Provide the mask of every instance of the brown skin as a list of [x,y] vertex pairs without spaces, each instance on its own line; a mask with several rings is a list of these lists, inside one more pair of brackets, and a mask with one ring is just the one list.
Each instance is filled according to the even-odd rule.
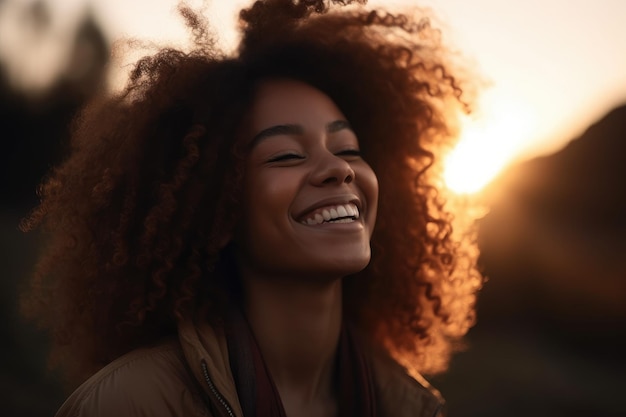
[[[329,97],[317,89],[298,81],[281,79],[265,81],[259,85],[251,111],[248,136],[255,139],[247,159],[244,186],[245,205],[243,226],[236,239],[241,265],[240,273],[244,291],[244,308],[269,370],[275,382],[288,416],[329,416],[335,414],[333,371],[342,318],[342,277],[364,269],[371,259],[369,243],[375,222],[378,194],[378,183],[374,172],[360,156],[358,139],[346,122],[345,117]],[[359,219],[346,218],[347,223],[324,222],[311,224],[302,224],[324,208],[331,209],[354,202],[359,209]]]
[[264,280],[258,281],[252,280],[246,284],[248,295],[246,305],[246,313],[270,373],[275,383],[285,410],[288,416],[331,416],[336,414],[337,401],[333,370],[341,322],[341,286],[339,280],[316,286],[297,283],[293,285],[280,285]]
[[[251,111],[250,140],[256,137],[246,161],[244,182],[243,227],[238,244],[244,261],[249,267],[253,266],[257,274],[271,274],[271,279],[280,279],[280,275],[287,274],[283,279],[292,280],[294,273],[298,273],[300,281],[306,279],[317,281],[335,279],[363,270],[371,260],[370,241],[374,228],[378,198],[378,184],[376,176],[370,167],[359,155],[360,150],[358,138],[346,122],[346,118],[329,97],[318,90],[301,82],[289,80],[276,80],[260,83]],[[347,204],[356,205],[360,213],[358,218],[348,223],[325,222],[314,225],[303,224],[304,220],[323,207],[331,208]]]

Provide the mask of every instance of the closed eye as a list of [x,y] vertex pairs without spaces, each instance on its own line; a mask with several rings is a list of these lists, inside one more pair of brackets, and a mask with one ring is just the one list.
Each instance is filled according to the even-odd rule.
[[343,150],[337,153],[338,156],[347,156],[360,157],[361,155],[361,151],[357,149],[345,149],[347,150]]
[[285,154],[281,154],[271,158],[268,161],[269,163],[276,162],[286,161],[299,159],[303,159],[305,158],[301,155],[293,153],[289,153]]

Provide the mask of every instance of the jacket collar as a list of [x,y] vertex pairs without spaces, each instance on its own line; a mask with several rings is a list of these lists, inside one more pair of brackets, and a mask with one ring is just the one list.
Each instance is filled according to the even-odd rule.
[[[211,326],[201,319],[179,321],[179,337],[183,352],[189,366],[205,395],[221,417],[243,417],[243,415],[230,365],[227,342],[224,333],[220,328]],[[386,417],[432,417],[439,416],[443,409],[444,402],[440,394],[429,385],[421,375],[409,376],[407,371],[384,353],[368,351],[368,359],[371,364],[374,380],[378,415]],[[205,317],[199,313],[198,318]]]
[[420,375],[416,373],[411,377],[407,370],[384,353],[370,355],[376,389],[376,395],[379,406],[379,415],[386,417],[432,417],[441,416],[444,409],[445,403],[440,393],[435,389]]
[[[231,371],[226,338],[220,329],[209,325],[203,320],[184,319],[179,321],[178,328],[179,337],[183,352],[191,371],[201,387],[206,397],[220,414],[229,417],[242,417],[243,415],[236,390],[234,379]],[[197,317],[203,317],[202,313]]]

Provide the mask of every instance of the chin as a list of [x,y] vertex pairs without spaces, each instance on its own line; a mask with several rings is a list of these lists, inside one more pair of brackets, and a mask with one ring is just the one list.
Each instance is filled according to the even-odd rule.
[[359,272],[365,269],[368,265],[370,261],[370,256],[368,252],[367,256],[358,257],[347,259],[346,258],[338,259],[332,262],[327,263],[328,265],[327,274],[330,276],[338,276],[342,277],[354,274]]

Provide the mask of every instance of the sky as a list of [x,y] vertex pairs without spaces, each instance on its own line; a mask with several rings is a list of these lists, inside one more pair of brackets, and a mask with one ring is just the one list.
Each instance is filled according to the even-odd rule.
[[[483,91],[476,111],[465,120],[459,146],[447,157],[446,180],[449,186],[460,193],[477,191],[509,163],[556,151],[615,106],[626,102],[626,0],[437,0],[370,0],[370,6],[382,6],[390,10],[397,10],[414,5],[430,8],[437,18],[436,26],[441,27],[444,42],[459,50],[489,84]],[[44,41],[34,42],[20,31],[19,9],[35,0],[3,0],[0,7],[11,8],[0,23],[0,60],[17,55],[12,71],[18,81],[32,85],[45,85],[61,62],[65,28],[73,23],[88,4],[110,40],[128,37],[179,45],[187,38],[182,21],[176,14],[176,0],[48,0],[52,8],[52,26]],[[225,44],[232,45],[235,40],[235,15],[239,7],[250,2],[242,0],[214,0],[205,8]],[[200,0],[190,0],[191,5],[201,4]],[[46,71],[41,71],[42,62],[47,62]],[[24,48],[24,42],[30,42],[29,50]]]

